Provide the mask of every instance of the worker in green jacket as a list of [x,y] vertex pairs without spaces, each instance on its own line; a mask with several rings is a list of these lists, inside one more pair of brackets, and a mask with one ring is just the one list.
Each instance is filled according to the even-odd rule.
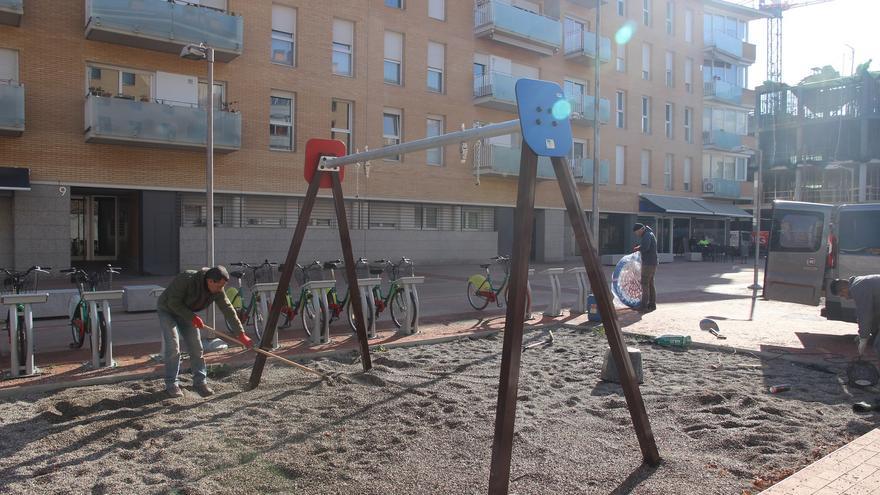
[[236,338],[246,347],[250,348],[254,345],[251,340],[244,332],[243,326],[225,293],[224,288],[229,279],[228,271],[222,265],[198,270],[188,270],[176,276],[157,301],[157,311],[165,345],[165,352],[164,356],[166,393],[173,398],[182,397],[183,393],[179,386],[178,376],[180,367],[180,338],[182,337],[189,353],[193,377],[193,389],[203,397],[213,395],[213,391],[207,384],[207,373],[199,329],[204,328],[204,322],[196,313],[216,303],[229,324],[234,326],[237,333]]

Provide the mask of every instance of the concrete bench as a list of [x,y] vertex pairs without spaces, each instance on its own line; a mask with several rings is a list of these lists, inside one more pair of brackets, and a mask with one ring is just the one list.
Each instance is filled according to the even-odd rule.
[[658,253],[658,263],[672,263],[674,260],[674,254],[672,253]]
[[71,297],[78,295],[78,290],[74,288],[70,289],[59,289],[41,290],[42,293],[48,293],[47,303],[35,305],[33,308],[33,314],[34,318],[70,317],[69,310],[69,304]]
[[129,312],[155,311],[156,307],[156,296],[152,295],[152,291],[163,288],[157,285],[130,285],[122,287],[124,292],[122,302],[124,311]]
[[685,254],[685,260],[691,262],[696,262],[703,261],[703,258],[702,253],[698,252],[691,252]]

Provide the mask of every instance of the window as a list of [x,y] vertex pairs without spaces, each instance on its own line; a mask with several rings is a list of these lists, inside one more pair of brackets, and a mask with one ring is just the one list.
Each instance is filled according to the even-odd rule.
[[673,154],[666,153],[665,157],[664,166],[664,188],[666,191],[670,191],[674,190],[673,175],[674,158]]
[[617,44],[616,65],[616,70],[619,72],[626,72],[626,44]]
[[625,16],[625,0],[617,0],[617,15],[620,16]]
[[650,186],[650,168],[651,152],[648,150],[642,150],[641,155],[641,180],[640,182],[642,186]]
[[665,54],[665,82],[667,87],[674,87],[674,53],[668,50]]
[[643,0],[643,23],[646,27],[651,25],[651,4],[652,0]]
[[693,143],[692,123],[693,109],[686,107],[684,113],[684,139],[686,143]]
[[473,64],[473,73],[474,95],[476,97],[483,96],[491,94],[491,83],[488,72],[488,64],[475,61]]
[[687,8],[684,13],[684,37],[686,42],[691,43],[693,42],[693,11]]
[[[225,83],[215,81],[213,91],[212,103],[215,110],[224,110],[225,96]],[[208,103],[208,85],[206,80],[200,79],[198,83],[198,104],[199,108],[206,108]]]
[[428,17],[439,20],[445,20],[445,0],[428,0]]
[[672,103],[665,103],[665,134],[668,139],[673,139],[673,127],[674,107]]
[[666,0],[666,17],[665,21],[666,33],[669,35],[674,35],[674,3],[670,0]]
[[[385,108],[383,112],[383,146],[395,145],[401,143],[401,110],[397,109]],[[401,157],[398,154],[387,158],[385,160],[399,161]]]
[[684,62],[684,79],[685,91],[688,93],[693,93],[693,58],[686,58]]
[[625,146],[617,145],[615,149],[615,184],[619,185],[623,185],[625,182]]
[[399,9],[404,9],[403,0],[384,0],[384,5],[388,7]]
[[651,58],[651,45],[643,42],[642,47],[642,80],[650,80]]
[[571,104],[573,113],[581,114],[585,112],[584,104],[585,106],[584,96],[586,93],[586,88],[583,82],[566,79],[565,78],[563,86],[563,92],[565,97]]
[[353,76],[353,43],[354,25],[352,22],[339,19],[333,19],[333,42],[332,65],[332,72],[338,75],[349,76]]
[[823,239],[822,233],[826,222],[822,212],[792,212],[782,214],[780,220],[772,222],[772,231],[770,237],[770,250],[786,252],[815,252],[819,250]]
[[692,158],[688,157],[684,158],[683,183],[683,187],[684,191],[691,191],[691,185],[692,163]]
[[616,127],[621,129],[625,128],[625,91],[616,91]]
[[646,134],[650,134],[650,97],[644,96],[642,98],[641,125],[642,133]]
[[[442,135],[444,132],[444,118],[440,116],[435,116],[429,115],[426,120],[427,127],[426,130],[426,137],[432,137]],[[430,165],[443,165],[443,146],[426,150],[426,163]]]
[[403,43],[403,35],[397,32],[386,31],[384,39],[384,82],[391,84],[402,85],[402,65]]
[[352,124],[353,102],[349,101],[333,99],[331,105],[331,139],[336,139],[344,142],[348,153],[352,153]]
[[[87,67],[89,93],[98,96],[116,96],[132,100],[150,101],[152,97],[153,74],[144,72],[105,67],[91,67]],[[0,50],[0,80],[8,79],[14,82],[18,80],[17,52],[10,50]]]
[[428,41],[427,64],[427,87],[429,91],[442,93],[444,89],[444,85],[445,49],[445,45]]
[[294,95],[291,93],[272,91],[270,98],[270,149],[277,150],[294,150],[293,130],[294,100]]
[[747,175],[747,159],[744,157],[737,157],[735,160],[735,181],[742,182],[746,181]]
[[416,206],[416,215],[420,222],[420,228],[424,230],[439,230],[439,207],[435,206]]
[[463,230],[480,230],[480,211],[475,209],[463,208],[462,211],[462,226]]
[[297,13],[296,9],[279,5],[272,5],[272,24],[271,47],[271,62],[291,66],[295,66],[295,37],[296,17]]
[[125,86],[134,86],[135,84],[135,74],[133,73],[127,72],[123,72],[121,73],[122,77],[122,84]]

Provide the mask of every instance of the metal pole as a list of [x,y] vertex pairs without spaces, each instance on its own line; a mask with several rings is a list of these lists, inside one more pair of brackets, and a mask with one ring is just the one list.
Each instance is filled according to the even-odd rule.
[[[599,128],[600,124],[599,112],[600,86],[600,14],[601,0],[596,0],[595,27],[594,86],[594,117],[593,126],[594,144],[592,152],[593,168],[591,230],[593,238],[599,240],[599,190],[600,164],[599,160],[600,136]],[[598,254],[598,243],[595,248]]]
[[[213,157],[214,135],[213,122],[214,118],[213,99],[214,73],[214,48],[206,46],[205,51],[208,67],[208,90],[206,138],[206,238],[207,266],[211,267],[215,266],[214,233],[214,204]],[[215,327],[215,306],[211,305],[207,315],[209,326]]]
[[[758,281],[758,271],[760,251],[760,224],[762,199],[763,179],[763,154],[759,147],[757,151],[756,157],[758,161],[758,170],[754,178],[753,193],[754,197],[753,206],[754,210],[753,215],[754,248],[753,283],[749,288],[752,289],[752,298],[749,317],[749,321],[752,321],[754,313],[757,297],[757,291],[762,288]],[[758,136],[758,142],[760,147],[760,140]]]

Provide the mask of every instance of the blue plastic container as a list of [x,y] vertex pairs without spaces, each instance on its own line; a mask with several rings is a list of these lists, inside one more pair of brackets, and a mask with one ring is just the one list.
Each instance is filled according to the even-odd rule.
[[597,300],[594,294],[590,293],[587,298],[588,317],[588,321],[595,322],[601,322],[602,320],[601,316],[598,309]]

